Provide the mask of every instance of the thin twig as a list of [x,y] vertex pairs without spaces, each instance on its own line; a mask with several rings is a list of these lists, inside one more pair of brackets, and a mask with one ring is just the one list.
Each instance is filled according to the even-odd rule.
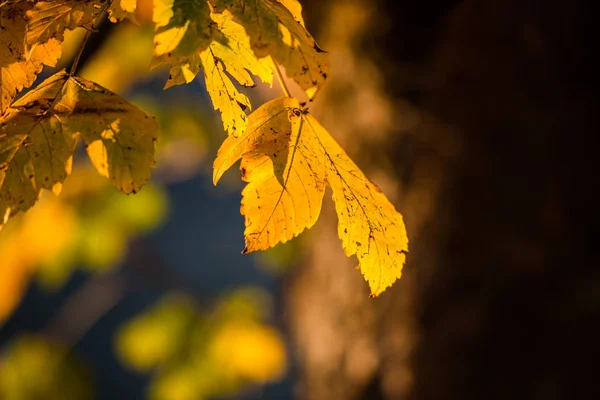
[[104,7],[100,12],[97,17],[92,23],[91,27],[87,28],[86,34],[83,40],[73,61],[72,65],[70,69],[69,75],[74,75],[86,44],[92,32],[96,32],[97,28],[105,14],[109,6],[111,5],[112,1],[107,1]]
[[284,80],[283,76],[277,63],[271,58],[272,64],[273,62],[274,70],[275,72],[283,92],[286,97],[292,97],[286,84]]
[[74,75],[75,72],[84,49],[86,44],[88,40],[91,35],[92,31],[91,29],[88,29],[76,55],[74,59],[70,70],[69,75]]

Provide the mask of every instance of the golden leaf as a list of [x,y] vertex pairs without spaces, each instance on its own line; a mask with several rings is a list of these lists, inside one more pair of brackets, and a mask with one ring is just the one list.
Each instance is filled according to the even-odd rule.
[[109,14],[109,18],[111,22],[116,22],[128,19],[135,23],[136,21],[135,17],[135,13],[137,8],[137,0],[113,0],[108,10]]
[[302,7],[301,3],[297,0],[276,0],[280,3],[286,7],[290,12],[296,21],[297,21],[303,26],[305,25],[304,22],[302,15]]
[[408,246],[408,240],[402,217],[377,186],[370,182],[329,133],[293,98],[279,98],[266,103],[249,116],[249,127],[240,138],[227,137],[220,149],[214,164],[213,180],[216,184],[224,172],[241,158],[242,179],[248,183],[242,192],[243,197],[241,211],[245,215],[246,227],[245,233],[246,245],[244,252],[267,249],[278,243],[287,241],[315,223],[320,211],[325,184],[331,187],[338,217],[338,233],[347,256],[357,255],[361,272],[369,284],[372,296],[377,296],[394,283],[400,277]]
[[267,59],[257,59],[250,47],[249,39],[242,26],[233,21],[231,14],[226,12],[222,14],[211,13],[211,17],[217,28],[214,34],[214,38],[208,49],[198,52],[189,58],[173,62],[165,89],[175,85],[191,82],[200,70],[204,70],[205,83],[215,109],[221,111],[224,128],[229,134],[239,135],[247,128],[247,122],[246,109],[251,109],[251,103],[245,94],[240,93],[230,78],[231,75],[241,86],[255,86],[250,73],[258,77],[264,82],[271,84],[273,77],[272,63]]
[[183,61],[209,46],[212,39],[212,25],[210,17],[210,10],[208,4],[205,0],[154,0],[153,20],[155,24],[154,55],[153,66],[176,61]]
[[222,63],[219,59],[215,57],[214,53],[211,48],[204,50],[199,56],[204,70],[206,86],[208,92],[212,100],[215,109],[220,110],[223,123],[225,130],[231,135],[237,136],[247,128],[247,117],[244,110],[251,107],[250,100],[243,94],[239,92],[231,80],[226,74]]
[[142,111],[111,92],[94,83],[62,71],[49,78],[14,104],[0,120],[0,213],[6,217],[25,211],[35,204],[42,189],[52,189],[56,193],[60,190],[62,183],[71,170],[72,157],[77,133],[81,136],[86,145],[89,156],[100,174],[109,178],[115,186],[125,193],[136,193],[146,181],[154,164],[154,146],[158,128],[156,122]]
[[82,26],[91,29],[93,22],[107,6],[106,0],[54,0],[50,1],[37,1],[32,9],[27,11],[27,31],[25,37],[25,44],[28,49],[33,49],[37,44],[45,43],[51,39],[55,38],[62,42],[62,34],[67,29],[74,29]]
[[315,152],[319,147],[314,135],[303,134],[302,120],[293,113],[297,110],[297,100],[290,98],[280,98],[267,103],[251,114],[251,122],[244,134],[237,139],[231,136],[226,139],[220,149],[214,164],[213,180],[216,184],[224,172],[241,158],[242,179],[249,184],[243,189],[242,212],[246,217],[246,246],[244,253],[267,249],[280,242],[286,242],[299,234],[306,228],[310,228],[318,219],[325,187],[325,159],[323,153]]
[[[210,0],[218,13],[228,9],[242,26],[243,25],[250,39],[251,47],[258,58],[269,56],[284,67],[288,76],[296,81],[306,93],[310,99],[313,99],[324,84],[330,69],[329,60],[327,54],[319,48],[315,41],[300,22],[295,19],[298,15],[298,8],[289,1],[285,1],[285,6],[277,0],[257,0],[252,2],[228,0]],[[291,7],[292,13],[286,6]]]
[[61,46],[58,40],[52,39],[44,44],[37,44],[26,57],[24,44],[26,28],[25,13],[34,6],[30,3],[13,4],[10,8],[3,8],[0,14],[0,27],[2,27],[2,34],[0,38],[0,115],[4,113],[18,93],[25,87],[29,87],[35,80],[37,75],[42,70],[43,65],[55,66],[61,54]]

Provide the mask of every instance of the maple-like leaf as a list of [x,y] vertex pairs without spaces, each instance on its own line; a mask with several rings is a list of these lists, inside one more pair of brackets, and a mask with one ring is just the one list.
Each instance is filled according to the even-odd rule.
[[[225,0],[210,0],[217,12],[228,10],[232,13],[239,23],[243,25],[250,39],[251,47],[258,58],[269,56],[284,67],[288,76],[296,81],[306,93],[310,99],[313,99],[324,84],[330,69],[329,59],[326,53],[318,47],[316,42],[297,19],[299,14],[297,7],[292,1],[264,0],[247,1]],[[293,14],[286,6],[293,10]]]
[[32,9],[27,11],[27,31],[25,37],[25,44],[28,49],[32,49],[37,45],[45,43],[54,37],[62,43],[64,30],[70,30],[80,27],[85,27],[91,29],[94,21],[106,8],[109,4],[108,0],[53,0],[49,1],[37,1]]
[[347,256],[357,255],[361,272],[369,284],[372,296],[377,296],[394,283],[400,277],[408,246],[408,241],[402,217],[377,186],[372,183],[348,156],[328,132],[293,98],[278,98],[263,105],[250,115],[248,130],[238,138],[229,135],[221,146],[214,164],[213,182],[217,183],[225,171],[241,158],[242,179],[248,183],[242,192],[243,197],[241,211],[245,215],[246,227],[245,231],[246,247],[243,253],[270,248],[280,242],[285,242],[315,224],[320,212],[325,185],[331,186],[338,219],[338,233]]
[[142,111],[115,94],[94,83],[79,77],[74,77],[62,71],[52,76],[11,106],[0,120],[0,214],[5,217],[25,211],[35,204],[42,189],[50,189],[59,192],[63,182],[71,170],[71,163],[74,146],[78,134],[83,139],[89,156],[99,173],[109,178],[114,185],[125,193],[136,193],[146,181],[154,164],[154,149],[158,128],[156,122]]
[[137,7],[137,0],[113,0],[108,10],[109,14],[109,18],[111,22],[117,22],[126,19],[136,22],[135,14]]
[[19,4],[13,4],[9,7],[3,7],[0,12],[0,115],[4,113],[18,93],[25,87],[29,87],[35,80],[37,75],[42,70],[43,65],[55,66],[61,54],[60,42],[52,38],[47,43],[37,45],[27,55],[24,46],[26,28],[25,13],[33,7],[32,3],[24,2]]
[[271,61],[267,58],[257,59],[250,46],[249,39],[242,26],[233,21],[231,14],[225,12],[221,14],[212,13],[211,17],[216,27],[213,40],[208,48],[185,60],[173,63],[170,69],[170,75],[164,89],[175,85],[191,82],[200,71],[204,71],[205,83],[215,110],[220,110],[224,127],[228,133],[236,136],[242,133],[247,127],[247,116],[245,110],[251,108],[251,104],[248,98],[238,90],[231,78],[235,79],[240,85],[247,87],[255,86],[251,73],[264,82],[271,84],[273,79],[273,69]]
[[211,43],[213,32],[209,6],[206,0],[154,0],[153,20],[155,24],[154,49],[154,55],[153,66],[176,61],[183,61],[204,49]]

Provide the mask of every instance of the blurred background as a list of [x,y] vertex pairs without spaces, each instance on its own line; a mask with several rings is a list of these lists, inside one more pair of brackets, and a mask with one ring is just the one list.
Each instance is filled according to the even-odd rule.
[[[598,65],[592,54],[595,18],[584,1],[484,1],[302,0],[307,27],[332,58],[331,80],[310,109],[373,181],[379,185],[405,217],[411,246],[402,280],[373,300],[353,258],[346,258],[337,237],[335,212],[328,195],[318,224],[295,240],[266,252],[242,256],[244,223],[239,211],[241,182],[235,167],[213,188],[210,167],[225,133],[205,91],[202,79],[164,91],[168,70],[148,71],[152,50],[151,0],[140,0],[139,25],[103,23],[86,47],[78,73],[120,94],[157,118],[162,128],[151,182],[138,194],[125,197],[94,171],[81,148],[76,154],[73,170],[59,198],[48,192],[32,210],[10,222],[0,235],[0,399],[324,399],[557,399],[598,398],[596,358],[600,323],[600,272],[594,234],[600,222],[593,194],[598,184],[596,155],[598,144],[596,85]],[[76,29],[66,37],[60,68],[69,66],[84,33]],[[256,105],[282,94],[276,85],[245,90]],[[45,68],[40,80],[54,72]]]

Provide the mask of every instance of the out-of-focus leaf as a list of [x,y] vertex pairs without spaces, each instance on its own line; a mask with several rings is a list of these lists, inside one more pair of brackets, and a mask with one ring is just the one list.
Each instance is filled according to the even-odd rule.
[[222,298],[211,309],[204,312],[197,308],[188,308],[189,302],[180,303],[169,297],[153,309],[134,319],[122,327],[116,339],[116,345],[121,358],[128,365],[140,371],[154,370],[154,377],[150,386],[150,398],[157,400],[202,399],[218,396],[232,396],[247,384],[259,384],[280,379],[286,368],[286,352],[282,337],[276,330],[264,323],[270,313],[270,297],[263,290],[249,288],[236,291]]
[[74,360],[65,350],[38,337],[30,335],[24,335],[17,338],[10,346],[6,354],[0,357],[0,398],[4,400],[32,400],[36,399],[53,400],[84,400],[93,398],[88,376],[82,364]]
[[136,317],[119,329],[116,340],[116,350],[119,357],[125,364],[134,369],[142,372],[147,371],[169,360],[185,340],[185,335],[193,320],[195,311],[192,302],[188,299],[179,296],[165,298],[152,310]]
[[135,26],[131,24],[120,24],[114,28],[101,47],[95,51],[88,61],[84,64],[79,75],[96,83],[112,91],[121,93],[141,80],[148,79],[153,73],[148,70],[152,55],[152,40],[153,30],[148,26]]
[[231,373],[253,382],[260,383],[277,380],[281,378],[286,368],[286,353],[281,334],[270,327],[255,323],[233,321],[222,325],[210,345],[210,353],[214,363],[222,368],[228,369]]
[[51,196],[46,196],[32,212],[21,217],[15,223],[10,225],[0,238],[0,252],[1,256],[0,273],[0,323],[9,316],[20,300],[36,267],[46,259],[57,256],[74,244],[78,230],[78,222],[74,210],[68,205]]

